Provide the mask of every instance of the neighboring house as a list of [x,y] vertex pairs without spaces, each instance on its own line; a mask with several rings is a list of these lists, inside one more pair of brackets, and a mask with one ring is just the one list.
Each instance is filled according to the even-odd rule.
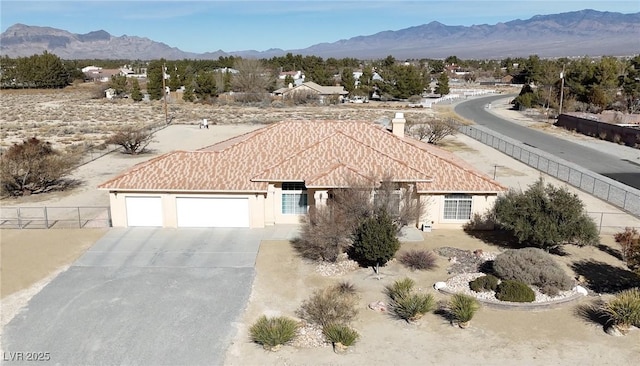
[[295,93],[305,93],[309,92],[317,94],[321,103],[327,98],[333,96],[343,97],[347,95],[348,91],[344,90],[344,86],[322,86],[316,83],[312,82],[305,82],[300,85],[290,88],[284,88],[277,90],[274,94],[278,95],[276,92],[278,92],[285,98],[289,98],[293,97]]
[[100,185],[99,189],[109,191],[113,226],[204,227],[245,227],[258,228],[271,225],[298,223],[301,216],[307,213],[310,206],[326,204],[334,190],[345,188],[352,182],[366,180],[370,177],[391,176],[401,189],[413,188],[414,198],[425,203],[428,212],[415,223],[419,228],[423,223],[432,224],[433,228],[460,227],[476,213],[483,213],[492,206],[498,194],[507,189],[450,153],[428,144],[404,136],[405,120],[401,112],[392,121],[392,130],[377,124],[361,121],[285,121],[273,124],[196,151],[174,151],[137,165],[120,175]]

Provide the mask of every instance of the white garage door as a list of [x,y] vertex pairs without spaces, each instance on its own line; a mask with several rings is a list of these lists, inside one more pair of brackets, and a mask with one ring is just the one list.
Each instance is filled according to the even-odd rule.
[[179,197],[176,202],[177,208],[177,219],[179,227],[249,227],[249,206],[247,198],[195,198]]
[[162,226],[163,222],[161,198],[159,197],[126,197],[127,226]]

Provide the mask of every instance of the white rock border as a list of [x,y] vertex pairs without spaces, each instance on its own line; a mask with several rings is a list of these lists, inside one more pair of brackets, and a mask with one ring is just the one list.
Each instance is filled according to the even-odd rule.
[[549,296],[540,292],[537,288],[532,287],[537,298],[532,303],[520,303],[500,301],[495,297],[495,291],[477,292],[470,289],[469,282],[477,278],[485,275],[485,273],[464,273],[452,277],[444,282],[435,282],[434,289],[444,293],[452,295],[458,293],[466,294],[474,297],[484,304],[491,305],[501,308],[512,308],[529,309],[550,307],[574,301],[588,294],[587,290],[581,286],[576,286],[570,290],[566,291],[562,291],[556,296]]

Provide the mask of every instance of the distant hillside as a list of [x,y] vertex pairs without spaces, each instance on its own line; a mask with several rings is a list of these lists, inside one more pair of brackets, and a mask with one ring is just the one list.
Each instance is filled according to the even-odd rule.
[[628,14],[584,10],[558,14],[538,15],[526,20],[515,20],[494,25],[450,26],[434,21],[426,24],[394,31],[388,30],[371,35],[355,37],[331,43],[316,44],[307,48],[290,50],[272,49],[263,52],[253,50],[226,52],[221,50],[200,54],[187,52],[149,39],[124,35],[116,38],[103,30],[96,31],[81,35],[54,28],[29,26],[21,24],[13,25],[0,35],[0,55],[17,56],[27,56],[47,50],[65,59],[156,59],[160,58],[173,59],[191,58],[210,59],[231,55],[247,57],[268,58],[288,53],[326,57],[381,58],[391,55],[397,58],[442,58],[453,55],[463,58],[497,58],[527,56],[534,54],[544,57],[619,55],[640,54],[640,13]]

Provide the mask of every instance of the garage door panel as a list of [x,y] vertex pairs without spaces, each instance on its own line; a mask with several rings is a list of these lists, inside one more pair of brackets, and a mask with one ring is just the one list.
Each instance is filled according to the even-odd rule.
[[159,227],[163,225],[162,205],[161,197],[126,197],[127,226],[144,226]]
[[247,198],[196,198],[180,197],[176,199],[178,227],[249,227],[249,207]]

